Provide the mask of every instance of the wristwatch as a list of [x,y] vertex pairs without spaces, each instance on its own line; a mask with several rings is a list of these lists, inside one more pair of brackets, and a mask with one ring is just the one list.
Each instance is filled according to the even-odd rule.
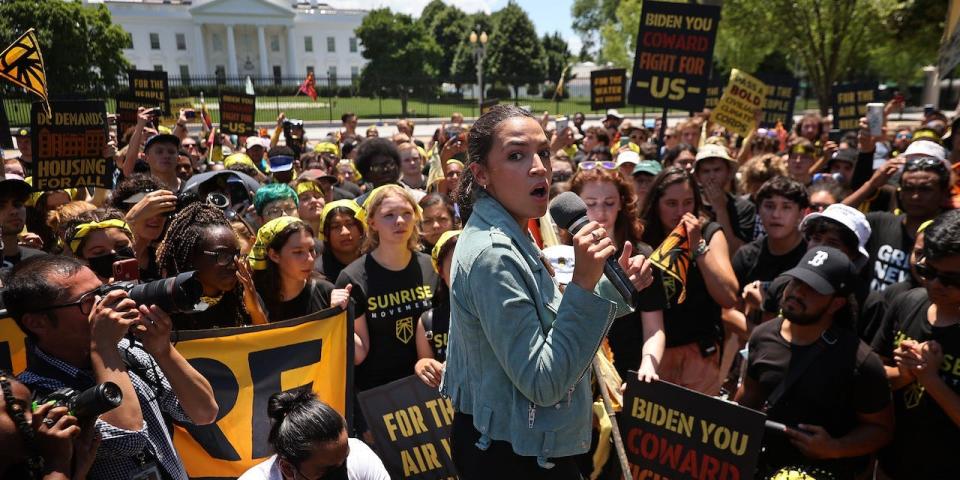
[[703,238],[697,245],[693,252],[693,260],[705,254],[709,251],[709,246]]

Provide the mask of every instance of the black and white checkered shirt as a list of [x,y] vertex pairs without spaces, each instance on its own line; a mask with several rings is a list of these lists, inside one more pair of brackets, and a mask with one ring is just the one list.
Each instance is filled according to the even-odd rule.
[[[170,384],[152,357],[137,343],[132,346],[126,338],[117,345],[122,357],[128,363],[128,373],[140,403],[144,424],[139,431],[124,430],[98,419],[95,425],[102,438],[89,478],[126,480],[141,468],[142,458],[151,459],[163,470],[167,477],[176,480],[188,480],[187,475],[173,445],[163,414],[174,421],[184,423],[192,423],[182,408]],[[17,378],[36,394],[44,395],[64,387],[68,387],[81,391],[96,384],[92,372],[80,369],[47,354],[28,341],[28,368]],[[76,380],[68,383],[36,373],[52,370],[62,373],[60,377],[71,378]],[[135,361],[137,367],[129,368]]]

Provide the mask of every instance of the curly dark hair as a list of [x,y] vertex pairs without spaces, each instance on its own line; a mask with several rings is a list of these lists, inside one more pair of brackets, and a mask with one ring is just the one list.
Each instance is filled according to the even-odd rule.
[[960,210],[951,210],[938,216],[929,227],[924,230],[924,255],[927,259],[936,260],[949,256],[960,255]]
[[174,216],[169,223],[166,233],[157,250],[157,262],[163,276],[171,276],[195,269],[190,259],[200,247],[205,233],[210,227],[217,226],[233,231],[231,224],[222,210],[203,202],[197,202],[189,205]]
[[571,180],[571,191],[580,195],[585,184],[592,182],[601,182],[614,184],[619,194],[620,200],[620,208],[615,223],[615,227],[619,237],[617,239],[618,246],[622,246],[622,242],[625,240],[635,244],[640,241],[643,231],[639,215],[638,199],[631,184],[626,181],[617,170],[607,170],[600,167],[588,170],[579,170]]
[[145,193],[153,191],[160,190],[164,188],[156,178],[148,174],[141,174],[137,173],[130,176],[118,183],[114,189],[111,201],[111,206],[125,213],[131,209],[133,205],[124,203],[125,200],[139,193]]
[[[70,243],[75,239],[77,231],[77,227],[85,223],[96,222],[100,222],[113,219],[122,220],[124,219],[123,213],[116,209],[112,208],[102,208],[82,213],[71,219],[64,225],[66,248],[69,248]],[[87,239],[83,237],[80,241],[79,246],[75,255],[78,258],[83,259],[82,252]]]
[[758,206],[765,200],[777,196],[781,196],[797,204],[801,210],[809,206],[809,197],[805,186],[801,183],[788,177],[776,176],[767,181],[761,186],[756,195],[756,203]]
[[400,153],[396,145],[390,140],[386,138],[371,138],[362,142],[358,147],[357,156],[355,165],[362,176],[367,178],[371,162],[374,158],[383,156],[392,158],[399,170],[401,163]]

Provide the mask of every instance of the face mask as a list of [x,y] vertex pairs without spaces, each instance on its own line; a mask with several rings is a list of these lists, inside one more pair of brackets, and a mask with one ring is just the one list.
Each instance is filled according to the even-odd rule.
[[120,260],[135,258],[135,254],[130,246],[119,248],[110,253],[87,259],[88,266],[101,278],[109,278],[113,276],[113,264]]

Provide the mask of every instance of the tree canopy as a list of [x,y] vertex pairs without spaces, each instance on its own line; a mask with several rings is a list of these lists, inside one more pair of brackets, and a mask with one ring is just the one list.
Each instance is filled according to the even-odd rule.
[[516,97],[521,86],[543,82],[546,74],[544,59],[544,50],[536,33],[532,22],[524,11],[511,0],[507,6],[494,14],[494,27],[488,46],[487,66],[491,79],[512,87]]

